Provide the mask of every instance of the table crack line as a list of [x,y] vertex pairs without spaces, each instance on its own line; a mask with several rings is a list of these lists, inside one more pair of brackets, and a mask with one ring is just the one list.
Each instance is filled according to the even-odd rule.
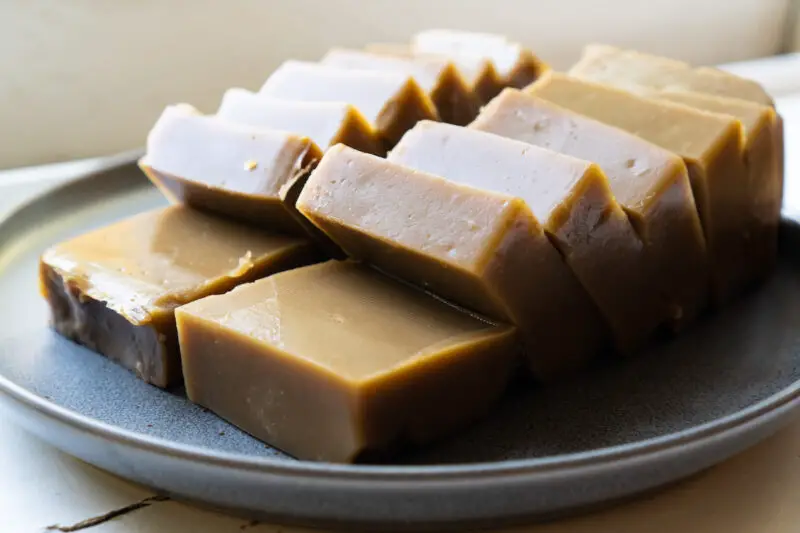
[[97,516],[86,519],[72,525],[63,526],[56,524],[45,527],[45,531],[55,531],[63,533],[70,533],[85,530],[102,524],[117,518],[144,508],[148,507],[154,503],[169,501],[170,497],[157,495],[149,497],[134,503],[108,512]]

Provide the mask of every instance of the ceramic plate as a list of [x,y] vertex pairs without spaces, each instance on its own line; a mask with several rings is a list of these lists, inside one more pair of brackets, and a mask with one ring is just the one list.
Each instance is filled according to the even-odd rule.
[[297,461],[247,435],[187,401],[181,390],[166,392],[147,385],[100,356],[58,337],[47,328],[47,309],[37,287],[37,257],[46,246],[101,225],[165,203],[129,159],[45,193],[0,222],[0,399],[19,423],[49,443],[94,465],[168,494],[262,519],[330,527],[413,529],[487,525],[557,516],[610,502],[684,478],[721,461],[768,436],[785,423],[800,404],[800,251],[800,226],[783,221],[780,264],[774,277],[758,290],[679,337],[625,363],[603,366],[584,376],[546,388],[518,387],[484,422],[442,443],[398,458],[392,465],[334,465]]

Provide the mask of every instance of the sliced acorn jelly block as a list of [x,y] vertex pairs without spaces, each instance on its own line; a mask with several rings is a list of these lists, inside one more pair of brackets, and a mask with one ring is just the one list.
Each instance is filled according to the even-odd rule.
[[416,289],[389,278],[367,267],[349,262],[332,261],[279,274],[178,308],[177,321],[188,397],[260,439],[301,459],[334,462],[349,462],[390,452],[405,444],[421,445],[448,434],[486,413],[507,386],[518,358],[514,327],[482,321]]
[[412,77],[402,73],[347,69],[302,61],[290,60],[285,62],[269,77],[260,90],[260,94],[289,100],[327,102],[344,102],[355,106],[372,124],[387,149],[394,145],[404,133],[418,121],[424,119],[438,120],[439,116],[431,99]]
[[682,157],[687,165],[695,201],[703,228],[710,261],[712,299],[717,303],[725,303],[759,278],[763,268],[760,258],[749,257],[749,237],[758,232],[755,202],[750,196],[748,173],[743,160],[744,134],[742,123],[732,116],[701,111],[679,104],[651,99],[610,87],[551,72],[528,87],[526,91],[558,105],[627,131]]
[[748,173],[748,184],[754,207],[752,214],[755,219],[753,232],[748,240],[750,247],[748,255],[754,258],[760,258],[756,263],[762,265],[761,276],[765,276],[771,272],[777,261],[777,244],[783,193],[783,161],[784,157],[782,120],[773,107],[734,98],[728,98],[699,93],[683,92],[661,92],[657,97],[703,110],[730,115],[740,120],[745,130],[744,162]]
[[468,87],[480,103],[485,104],[500,92],[505,86],[492,61],[480,55],[475,56],[418,51],[409,44],[387,43],[372,43],[365,46],[365,50],[372,53],[401,58],[412,59],[439,58],[452,61],[466,82]]
[[435,106],[442,121],[465,126],[476,116],[480,107],[480,102],[453,62],[445,58],[426,56],[410,57],[406,58],[379,54],[359,50],[335,48],[328,51],[321,61],[322,64],[351,69],[397,72],[412,76],[422,89],[427,92]]
[[432,29],[417,33],[412,39],[412,47],[416,52],[441,54],[453,58],[457,63],[468,62],[472,65],[477,65],[484,61],[489,61],[497,74],[501,89],[505,87],[522,88],[534,81],[550,68],[524,46],[501,35],[444,29]]
[[607,178],[597,166],[589,162],[490,133],[433,122],[421,122],[406,134],[389,155],[389,161],[446,178],[457,183],[522,199],[543,229],[562,254],[565,261],[599,309],[610,327],[617,351],[631,355],[645,344],[666,318],[667,310],[653,281],[643,244],[610,190]]
[[203,116],[189,105],[168,106],[148,135],[146,155],[138,163],[145,173],[170,199],[257,225],[266,229],[301,234],[303,230],[292,213],[293,206],[286,205],[278,195],[283,186],[311,168],[321,156],[319,148],[307,137],[285,132],[231,123],[212,116]]
[[342,102],[310,102],[280,99],[258,94],[239,88],[230,88],[224,95],[216,116],[223,119],[252,126],[291,132],[311,138],[322,149],[341,143],[364,152],[382,155],[384,151],[377,133],[369,122],[353,105]]
[[673,91],[678,90],[696,92],[725,97],[741,99],[764,105],[773,106],[772,99],[762,86],[756,82],[718,69],[707,67],[693,67],[687,63],[664,57],[606,45],[593,44],[586,46],[580,60],[570,69],[569,74],[574,77],[613,86],[646,95],[655,90]]
[[612,193],[623,208],[646,247],[653,283],[657,284],[667,307],[673,329],[678,329],[690,322],[705,308],[708,300],[708,257],[703,232],[685,164],[679,156],[629,133],[518,90],[507,89],[487,106],[469,128],[497,134],[596,163],[608,177]]
[[746,142],[744,155],[749,177],[750,196],[755,201],[755,232],[749,237],[750,255],[765,259],[754,264],[763,266],[760,276],[770,273],[776,259],[777,226],[779,222],[783,191],[784,148],[783,143],[783,121],[775,111],[773,100],[760,84],[717,69],[705,67],[694,68],[685,63],[649,54],[602,45],[590,45],[585,48],[583,58],[569,71],[573,76],[590,81],[603,83],[654,98],[666,99],[702,110],[730,115],[741,120],[745,128]]
[[40,263],[40,285],[51,310],[53,327],[59,333],[104,355],[136,373],[142,379],[161,388],[181,382],[181,369],[174,313],[176,307],[206,296],[226,292],[240,283],[251,281],[288,268],[304,265],[316,260],[316,253],[307,239],[268,233],[179,205],[144,213],[75,238],[50,248],[42,255]]

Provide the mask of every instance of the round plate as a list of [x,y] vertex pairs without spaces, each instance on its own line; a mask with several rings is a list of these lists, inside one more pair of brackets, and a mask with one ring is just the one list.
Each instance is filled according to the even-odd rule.
[[[519,387],[482,423],[438,445],[402,456],[392,465],[336,465],[297,461],[247,435],[187,401],[181,391],[168,392],[146,385],[124,369],[55,335],[47,328],[47,309],[37,290],[37,257],[47,245],[165,202],[128,160],[45,193],[0,223],[0,372],[0,398],[23,426],[55,446],[94,465],[175,496],[241,512],[255,518],[326,526],[423,529],[462,525],[477,526],[553,516],[612,501],[686,477],[727,458],[773,433],[800,405],[800,260],[790,250],[800,250],[800,227],[784,220],[780,263],[775,276],[761,288],[677,338],[627,362],[608,365],[566,382],[543,388]],[[565,335],[574,334],[565,316]]]

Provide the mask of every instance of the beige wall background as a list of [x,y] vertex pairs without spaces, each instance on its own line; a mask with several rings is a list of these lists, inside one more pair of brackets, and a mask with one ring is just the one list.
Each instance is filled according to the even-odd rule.
[[195,0],[0,0],[0,164],[2,168],[107,154],[139,146],[164,105],[183,100],[213,112],[223,91],[232,85],[256,89],[282,60],[289,57],[315,59],[332,45],[358,46],[368,41],[403,41],[416,30],[432,27],[447,27],[505,33],[533,47],[543,58],[561,69],[576,59],[582,46],[589,41],[602,41],[673,56],[700,64],[715,64],[775,54],[780,48],[791,0],[243,0],[225,1]]
[[800,0],[792,0],[791,3],[790,9],[793,13],[793,22],[789,31],[789,33],[793,36],[792,40],[791,49],[794,51],[800,52]]

